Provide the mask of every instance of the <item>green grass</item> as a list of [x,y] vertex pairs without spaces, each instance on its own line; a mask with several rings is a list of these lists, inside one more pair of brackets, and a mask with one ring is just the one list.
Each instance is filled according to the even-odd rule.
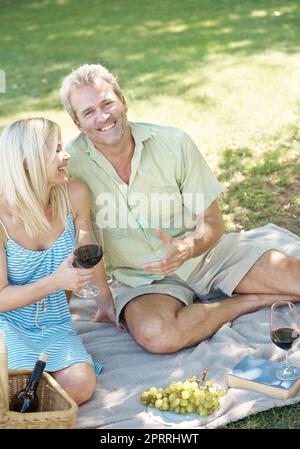
[[[76,129],[61,107],[58,93],[61,80],[72,69],[86,62],[102,62],[117,75],[129,103],[129,117],[133,120],[161,122],[181,127],[190,133],[226,188],[221,202],[227,229],[231,231],[247,229],[273,222],[300,234],[299,216],[300,210],[299,190],[300,178],[299,148],[300,98],[300,4],[298,0],[180,0],[92,0],[85,2],[78,0],[0,0],[0,68],[6,71],[7,93],[0,95],[0,129],[16,118],[42,114],[56,120],[62,127],[65,141],[76,133]],[[275,409],[255,415],[226,427],[255,428],[300,427],[298,407],[294,406]]]
[[298,403],[294,405],[281,407],[272,409],[252,415],[242,420],[235,422],[229,424],[225,426],[221,426],[220,429],[288,429],[300,429],[300,408]]

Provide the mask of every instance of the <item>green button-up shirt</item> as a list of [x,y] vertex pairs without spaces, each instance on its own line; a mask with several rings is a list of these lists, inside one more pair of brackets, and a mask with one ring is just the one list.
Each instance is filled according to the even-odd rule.
[[[82,179],[89,186],[92,196],[92,218],[102,227],[104,236],[104,257],[107,273],[112,277],[132,287],[144,285],[163,278],[163,275],[153,275],[141,270],[141,264],[161,260],[165,250],[161,240],[156,236],[155,229],[159,227],[170,236],[181,239],[194,229],[196,215],[206,210],[222,191],[222,187],[214,176],[200,152],[190,137],[183,131],[174,127],[151,124],[128,122],[136,145],[131,163],[131,173],[129,183],[125,183],[111,164],[86,136],[81,133],[66,146],[66,150],[72,155],[68,168],[71,177]],[[199,256],[185,262],[175,273],[185,281],[203,256]]]

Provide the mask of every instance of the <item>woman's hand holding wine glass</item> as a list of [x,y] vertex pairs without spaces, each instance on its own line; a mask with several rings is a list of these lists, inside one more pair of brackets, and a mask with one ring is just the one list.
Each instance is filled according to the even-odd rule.
[[271,306],[270,321],[270,332],[273,343],[282,349],[286,351],[286,359],[284,364],[280,366],[276,372],[276,377],[281,380],[292,380],[300,377],[300,369],[288,362],[288,352],[292,346],[298,339],[300,335],[299,324],[299,320],[296,307],[293,303],[285,301],[275,303]]
[[73,266],[74,254],[72,253],[61,263],[57,269],[51,276],[53,283],[55,289],[61,289],[75,292],[76,291],[81,289],[91,282],[93,275],[95,269],[86,269],[78,268],[75,270]]

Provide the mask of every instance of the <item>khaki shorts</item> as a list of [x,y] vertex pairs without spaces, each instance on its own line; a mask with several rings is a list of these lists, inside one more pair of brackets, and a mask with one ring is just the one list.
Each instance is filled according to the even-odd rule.
[[175,275],[168,275],[163,280],[155,281],[149,285],[145,285],[133,288],[115,280],[110,285],[115,302],[117,319],[118,320],[128,302],[139,296],[147,294],[163,294],[175,297],[186,305],[192,304],[197,299],[203,302],[208,302],[223,299],[233,294],[235,288],[246,274],[260,257],[265,253],[273,249],[283,252],[280,239],[268,239],[263,235],[257,234],[254,230],[241,233],[230,233],[223,235],[213,248],[203,255],[198,265],[190,275],[186,282]]

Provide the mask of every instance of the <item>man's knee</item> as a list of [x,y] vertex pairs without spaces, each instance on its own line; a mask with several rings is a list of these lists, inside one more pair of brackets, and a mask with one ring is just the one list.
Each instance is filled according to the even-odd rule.
[[287,264],[296,259],[291,258],[291,257],[284,253],[278,250],[271,250],[264,253],[265,254],[261,257],[265,257],[266,260],[273,265]]
[[157,354],[170,353],[175,352],[181,349],[182,345],[177,331],[173,324],[172,328],[170,328],[170,324],[167,323],[163,320],[158,317],[146,320],[137,327],[132,333],[132,334],[135,339],[143,348],[152,353],[159,353]]

